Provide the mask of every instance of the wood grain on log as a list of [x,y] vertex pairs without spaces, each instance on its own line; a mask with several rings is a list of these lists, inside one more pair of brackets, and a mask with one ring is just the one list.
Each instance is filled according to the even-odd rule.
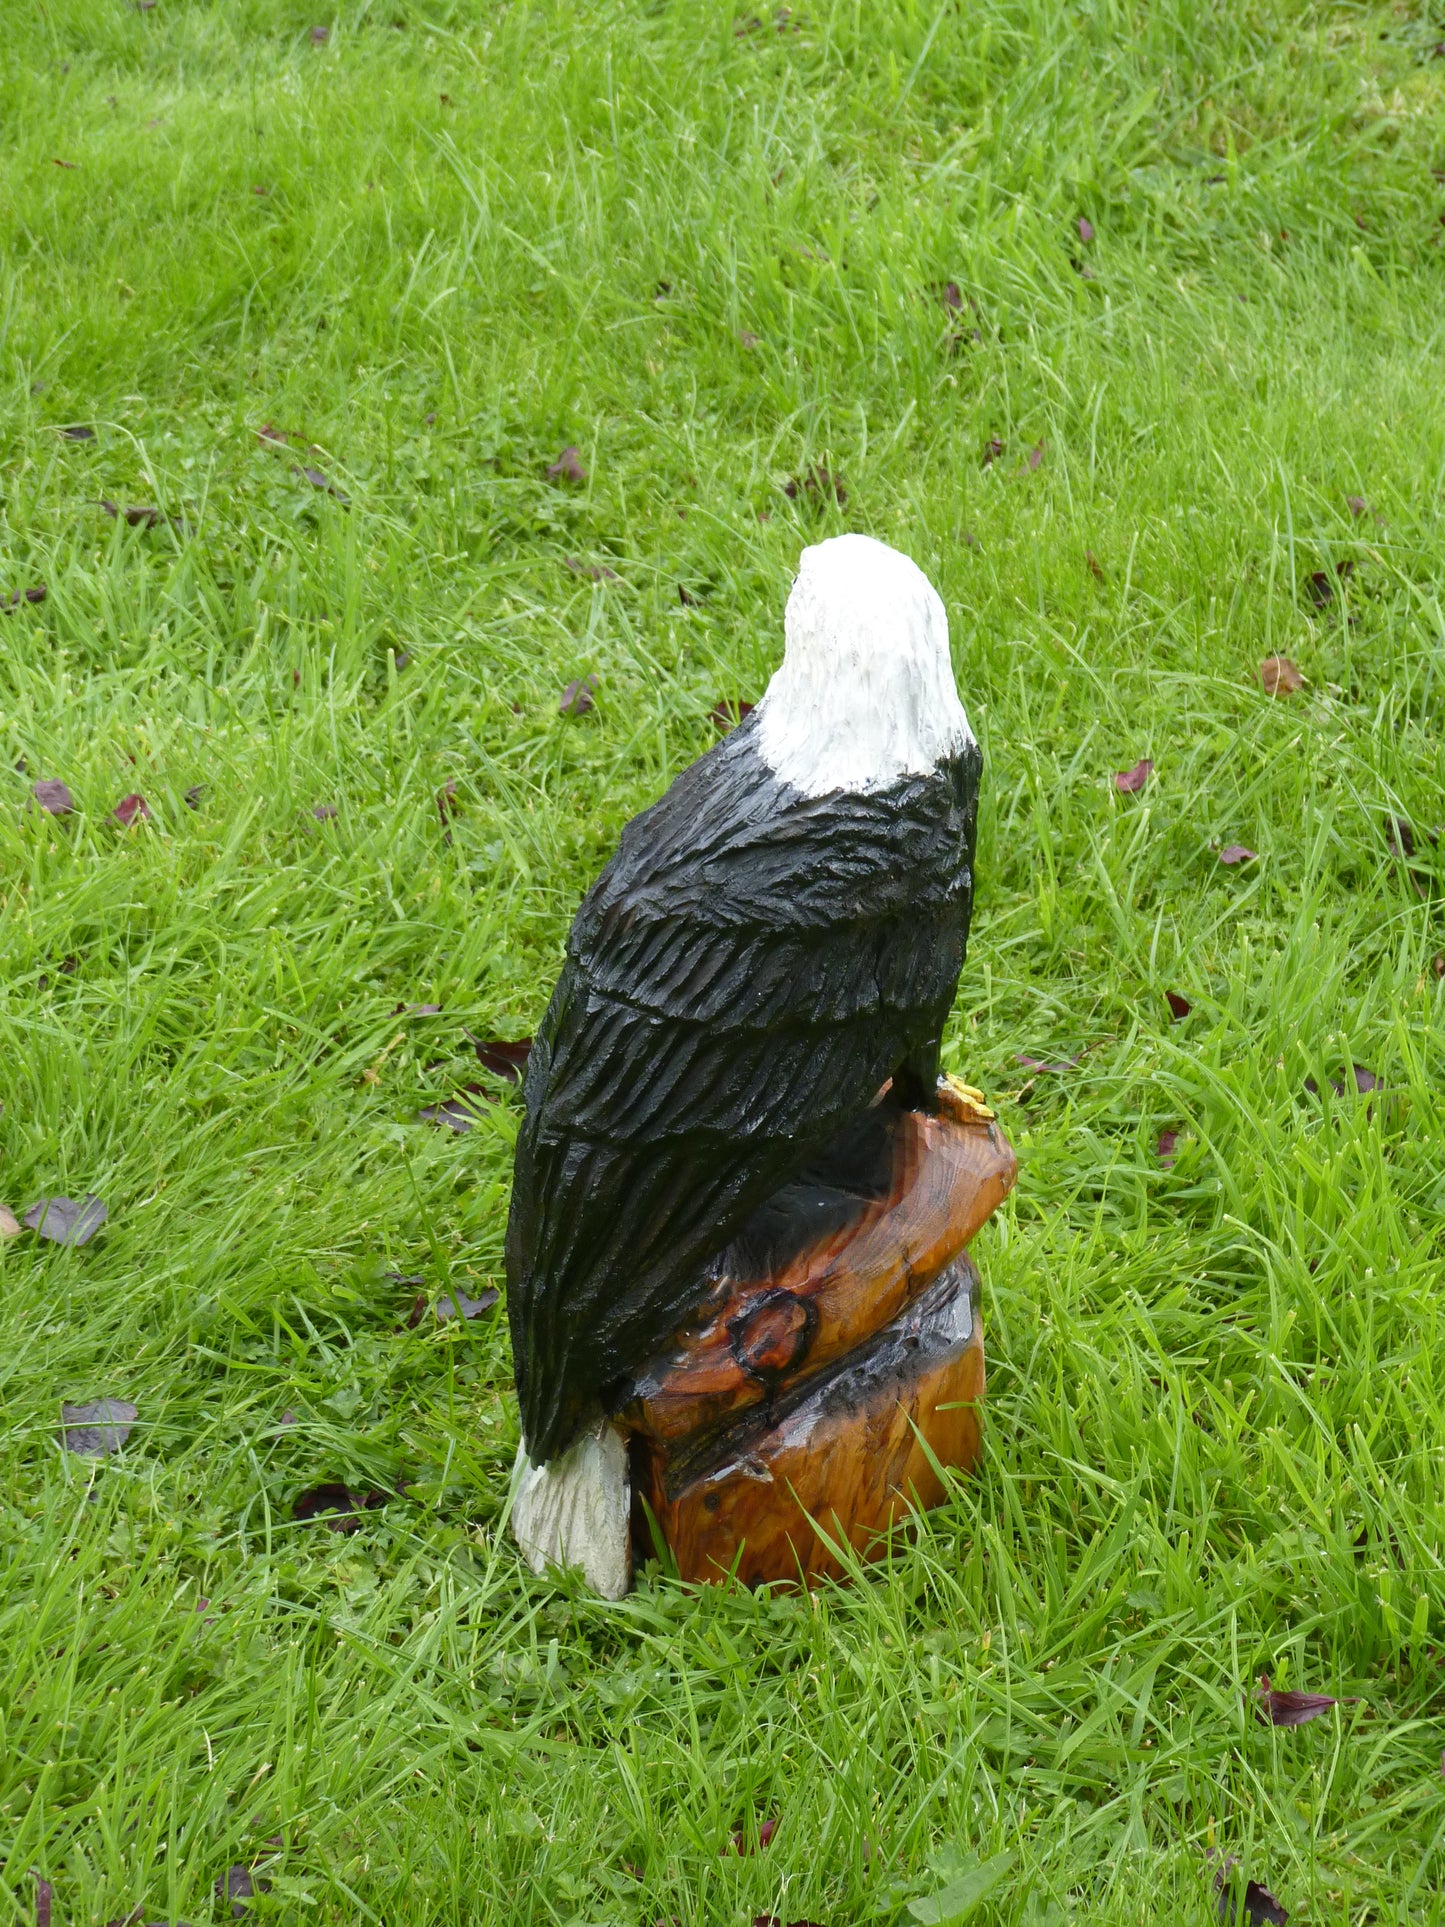
[[984,1373],[982,1335],[974,1304],[977,1275],[962,1250],[1012,1186],[1017,1169],[1013,1150],[976,1094],[944,1082],[937,1116],[902,1111],[893,1130],[891,1180],[886,1195],[863,1202],[846,1228],[818,1240],[767,1277],[721,1277],[697,1320],[635,1382],[636,1394],[617,1421],[632,1434],[633,1477],[684,1577],[716,1579],[735,1567],[749,1583],[837,1573],[840,1564],[807,1520],[815,1518],[826,1533],[866,1553],[907,1506],[936,1504],[943,1491],[936,1465],[965,1467],[977,1457]]
[[945,1496],[939,1467],[969,1469],[978,1456],[984,1373],[982,1331],[973,1306],[978,1274],[961,1253],[922,1295],[855,1353],[801,1382],[767,1414],[728,1429],[711,1460],[679,1486],[671,1483],[656,1445],[640,1437],[634,1441],[633,1473],[682,1578],[713,1581],[734,1574],[745,1584],[836,1577],[846,1569],[836,1550],[844,1545],[868,1558],[886,1550],[888,1528],[912,1507],[929,1508]]

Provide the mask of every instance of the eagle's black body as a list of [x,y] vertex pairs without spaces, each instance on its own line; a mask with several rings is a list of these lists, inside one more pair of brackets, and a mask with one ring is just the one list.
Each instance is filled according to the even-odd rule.
[[970,914],[980,752],[973,743],[926,776],[905,776],[883,790],[808,797],[778,780],[759,753],[754,717],[682,773],[662,798],[625,828],[618,851],[582,903],[568,939],[567,959],[529,1060],[506,1247],[509,1310],[525,1444],[534,1464],[564,1452],[586,1420],[625,1401],[631,1373],[669,1340],[706,1292],[706,1266],[770,1198],[861,1116],[891,1075],[911,1102],[931,1100],[942,1033],[962,967]]

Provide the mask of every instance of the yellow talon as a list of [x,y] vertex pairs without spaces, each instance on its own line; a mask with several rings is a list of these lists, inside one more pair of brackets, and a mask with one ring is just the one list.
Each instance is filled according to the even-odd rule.
[[968,1112],[972,1121],[986,1122],[993,1121],[996,1114],[986,1103],[984,1093],[968,1085],[952,1074],[945,1074],[943,1081],[951,1093],[960,1102],[960,1107]]

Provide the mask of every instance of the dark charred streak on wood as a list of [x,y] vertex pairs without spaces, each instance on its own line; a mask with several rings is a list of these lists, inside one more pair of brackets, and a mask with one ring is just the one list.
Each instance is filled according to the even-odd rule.
[[727,1326],[730,1353],[743,1372],[769,1390],[787,1374],[799,1367],[807,1356],[818,1321],[817,1305],[780,1287],[765,1291],[752,1306],[731,1320]]

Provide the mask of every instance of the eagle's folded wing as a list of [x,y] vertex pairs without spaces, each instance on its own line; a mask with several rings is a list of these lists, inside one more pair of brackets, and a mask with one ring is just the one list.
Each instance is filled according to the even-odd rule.
[[529,1062],[507,1249],[510,1314],[524,1433],[534,1462],[565,1448],[581,1422],[681,1325],[700,1297],[702,1270],[759,1205],[860,1112],[901,1061],[936,1044],[961,970],[971,888],[972,786],[963,780],[913,785],[900,838],[898,798],[767,799],[768,808],[751,808],[759,782],[719,804],[717,783],[677,797],[713,759],[707,758],[625,834],[620,851],[577,915],[566,964]]

